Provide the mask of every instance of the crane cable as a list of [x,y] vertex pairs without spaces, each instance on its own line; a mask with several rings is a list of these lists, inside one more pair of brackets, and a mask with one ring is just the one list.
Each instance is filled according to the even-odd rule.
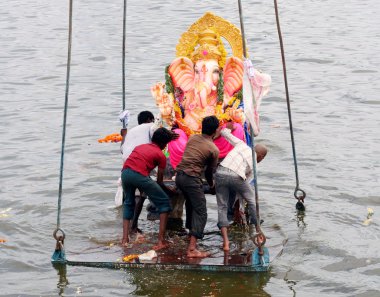
[[294,192],[294,196],[298,201],[296,204],[296,209],[300,211],[305,211],[304,200],[306,197],[306,192],[302,190],[299,186],[299,182],[298,169],[296,155],[295,142],[293,128],[291,112],[289,92],[288,90],[287,75],[284,48],[281,31],[279,17],[278,9],[277,0],[274,0],[274,4],[276,19],[277,28],[279,39],[281,51],[282,63],[285,88],[287,104],[290,133],[291,135],[292,148],[294,164],[296,180],[296,187]]
[[[68,105],[70,78],[71,55],[72,41],[72,22],[73,0],[69,0],[69,16],[68,39],[68,48],[66,70],[66,86],[65,93],[64,114],[63,118],[62,139],[61,149],[60,166],[59,186],[58,195],[57,222],[56,228],[53,233],[53,236],[57,241],[55,250],[52,256],[51,261],[57,263],[61,262],[66,262],[64,247],[65,232],[61,229],[60,224],[61,205],[62,197],[63,180],[64,158],[66,131],[67,115]],[[62,235],[57,235],[59,231]]]
[[[73,11],[73,0],[69,0],[69,13],[68,36],[68,46],[66,70],[66,82],[65,97],[64,110],[62,134],[61,154],[60,161],[60,168],[59,185],[58,196],[57,219],[56,227],[53,233],[53,236],[56,240],[56,247],[51,259],[52,263],[66,263],[67,261],[65,256],[64,247],[65,232],[60,226],[61,208],[62,196],[63,182],[64,160],[66,133],[67,114],[69,94],[70,78],[71,60],[72,38],[72,27],[73,23],[72,19]],[[126,14],[127,0],[124,0],[123,15],[123,30],[122,53],[122,99],[123,111],[125,108],[125,52],[126,30]],[[123,128],[125,131],[126,123],[123,119]]]
[[[253,172],[254,176],[254,191],[255,195],[256,215],[256,221],[259,232],[254,236],[253,240],[254,244],[258,247],[260,255],[264,255],[263,247],[266,241],[266,238],[264,234],[261,229],[260,223],[259,202],[258,190],[257,177],[256,160],[255,155],[255,138],[252,125],[250,127],[250,132],[252,147]],[[246,45],[245,36],[243,16],[243,11],[242,7],[241,0],[238,0],[239,13],[240,23],[242,37],[243,55],[246,60],[248,55],[247,53],[247,49]],[[257,105],[254,97],[254,93],[252,89],[252,85],[250,83],[249,86],[253,95],[254,105]]]

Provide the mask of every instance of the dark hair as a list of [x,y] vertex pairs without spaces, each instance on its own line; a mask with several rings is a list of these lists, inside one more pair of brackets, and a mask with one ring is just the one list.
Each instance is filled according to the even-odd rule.
[[219,121],[216,116],[208,116],[202,119],[202,134],[205,134],[210,136],[214,134],[219,126]]
[[161,149],[165,148],[168,143],[172,140],[173,134],[172,132],[165,128],[158,128],[154,133],[152,137],[152,142],[158,145]]
[[153,122],[155,118],[151,111],[143,111],[138,114],[138,125],[146,123]]

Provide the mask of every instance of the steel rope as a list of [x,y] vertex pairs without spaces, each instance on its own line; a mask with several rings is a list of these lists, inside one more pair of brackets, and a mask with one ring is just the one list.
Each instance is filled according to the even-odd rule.
[[[53,263],[65,263],[66,260],[63,243],[65,238],[65,232],[60,227],[60,222],[62,195],[63,181],[64,159],[66,132],[67,115],[68,105],[69,90],[70,74],[71,58],[72,36],[72,16],[73,0],[69,0],[69,17],[68,40],[68,51],[67,55],[66,76],[66,85],[65,94],[64,113],[63,119],[62,138],[61,150],[60,163],[60,167],[59,186],[58,195],[57,218],[57,224],[56,228],[53,233],[53,237],[57,240],[55,252],[53,254],[51,259]],[[57,235],[59,231],[63,235]]]
[[[260,223],[259,201],[258,189],[257,172],[256,166],[255,149],[255,138],[252,125],[250,125],[250,133],[252,145],[252,157],[253,163],[254,185],[255,200],[256,208],[256,220],[259,231],[260,230],[259,234],[261,234],[264,238],[265,239],[265,235],[262,233]],[[244,58],[247,58],[247,51],[245,37],[245,36],[242,7],[241,0],[238,0],[239,14],[241,30],[242,38],[243,52]],[[256,106],[256,102],[252,88],[252,84],[249,84],[251,89],[251,93],[253,94],[254,106]],[[261,250],[261,244],[259,247]],[[259,240],[256,241],[259,242]],[[265,240],[264,241],[265,244]]]
[[[127,0],[124,0],[123,9],[123,32],[122,51],[122,106],[124,111],[126,106],[125,101],[125,87],[126,89],[125,82],[125,77],[126,79],[125,70],[125,65],[126,39],[126,16]],[[124,120],[123,121],[123,129],[127,128],[126,127],[126,124]]]
[[[294,164],[296,180],[296,187],[294,193],[295,198],[298,200],[296,207],[299,210],[305,210],[303,203],[306,196],[306,192],[299,188],[298,168],[297,164],[295,144],[292,121],[291,112],[289,93],[288,89],[287,76],[285,57],[283,41],[281,31],[278,11],[277,0],[274,0],[274,3],[276,19],[277,28],[279,39],[281,51],[282,64],[283,68],[283,72],[287,103],[288,115],[290,132],[291,136],[292,148]],[[301,195],[297,195],[300,191]]]
[[72,36],[72,14],[73,0],[69,0],[69,17],[68,40],[68,48],[66,74],[66,87],[65,94],[64,115],[63,120],[62,143],[61,147],[60,170],[59,185],[58,198],[57,225],[56,229],[59,230],[60,228],[60,218],[61,208],[62,192],[63,180],[64,158],[66,132],[67,113],[68,105],[69,90],[70,74],[71,58]]

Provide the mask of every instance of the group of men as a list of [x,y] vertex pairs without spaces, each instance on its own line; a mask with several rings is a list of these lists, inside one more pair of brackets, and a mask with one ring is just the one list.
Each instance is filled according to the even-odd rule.
[[[218,119],[214,116],[207,116],[202,121],[202,133],[190,136],[181,161],[176,168],[175,182],[177,187],[184,195],[186,212],[186,222],[185,226],[189,231],[189,243],[186,256],[193,258],[202,258],[210,256],[208,252],[199,250],[197,246],[197,240],[202,239],[207,219],[207,210],[202,178],[204,176],[211,190],[216,192],[216,196],[218,208],[218,226],[221,230],[223,238],[223,250],[229,251],[228,229],[229,223],[227,216],[229,202],[232,191],[247,202],[250,222],[259,231],[256,219],[254,193],[250,184],[253,177],[253,167],[252,150],[244,141],[239,139],[232,134],[235,125],[231,122],[221,127]],[[167,193],[171,191],[163,184],[163,174],[167,160],[162,150],[166,147],[168,143],[178,137],[176,133],[165,128],[159,128],[154,131],[154,115],[147,111],[143,111],[138,118],[139,126],[131,129],[127,134],[122,147],[124,163],[121,176],[124,194],[123,211],[123,234],[122,245],[129,243],[130,225],[133,218],[141,212],[142,204],[136,206],[135,193],[136,189],[144,192],[157,209],[160,216],[158,241],[154,249],[161,249],[166,247],[170,244],[165,238],[166,225],[171,207]],[[218,137],[223,137],[234,147],[223,160],[219,160],[219,151],[213,141]],[[267,150],[263,145],[255,145],[257,163],[265,157]],[[157,181],[150,179],[150,172],[157,167]]]

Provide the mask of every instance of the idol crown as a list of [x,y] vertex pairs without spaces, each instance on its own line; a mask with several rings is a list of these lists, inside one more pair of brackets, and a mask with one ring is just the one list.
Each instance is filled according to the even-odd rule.
[[199,34],[198,42],[199,46],[192,52],[191,57],[192,61],[195,62],[202,59],[216,59],[220,66],[224,60],[226,55],[223,44],[220,38],[216,32],[210,29],[207,29],[200,33]]

